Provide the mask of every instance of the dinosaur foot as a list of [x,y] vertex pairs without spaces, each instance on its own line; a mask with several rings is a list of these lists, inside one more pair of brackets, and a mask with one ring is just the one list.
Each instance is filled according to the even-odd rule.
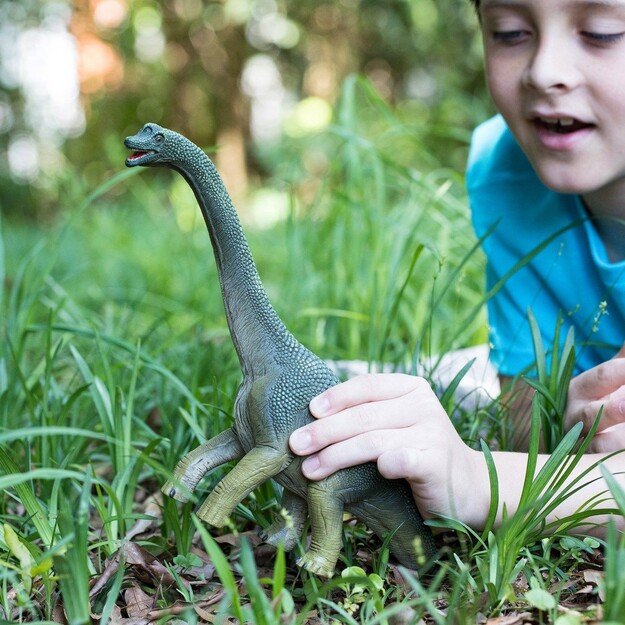
[[332,561],[320,554],[316,554],[309,551],[296,560],[296,565],[309,571],[319,576],[328,577],[328,578],[332,577],[336,560]]
[[226,524],[230,514],[225,514],[220,508],[212,503],[209,498],[202,504],[197,513],[198,517],[208,524],[214,527],[222,527]]
[[283,521],[276,521],[264,530],[259,531],[258,535],[262,541],[267,543],[276,547],[282,542],[285,551],[291,551],[297,544],[300,535],[292,528],[288,528]]
[[162,486],[161,490],[164,494],[176,500],[182,502],[188,502],[191,496],[191,491],[185,488],[181,485],[180,481],[169,480]]

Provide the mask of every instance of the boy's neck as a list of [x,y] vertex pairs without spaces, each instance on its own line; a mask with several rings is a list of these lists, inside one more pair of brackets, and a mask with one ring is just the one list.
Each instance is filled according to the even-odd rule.
[[591,216],[595,218],[594,223],[597,231],[605,246],[609,260],[614,263],[625,260],[625,194],[604,193],[599,191],[582,196],[583,203]]

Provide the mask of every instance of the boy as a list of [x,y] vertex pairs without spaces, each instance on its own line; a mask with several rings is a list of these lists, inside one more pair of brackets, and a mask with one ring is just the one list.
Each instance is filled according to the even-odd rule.
[[[610,351],[610,344],[622,344],[625,336],[625,229],[620,219],[625,218],[625,0],[474,0],[482,30],[488,87],[501,116],[478,127],[472,143],[467,180],[475,226],[479,236],[493,223],[495,229],[484,245],[488,261],[488,281],[490,286],[552,234],[564,230],[505,284],[489,304],[493,356],[504,384],[532,359],[526,312],[531,305],[547,343],[552,338],[556,315],[560,310],[582,340],[577,375],[571,380],[565,420],[568,428],[581,420],[587,431],[601,406],[605,409],[590,453],[582,457],[573,474],[577,475],[611,452],[625,448],[625,349]],[[309,479],[320,479],[341,468],[374,460],[384,477],[407,479],[423,516],[452,515],[477,530],[484,526],[491,499],[485,457],[462,442],[431,388],[422,378],[399,374],[361,375],[324,392],[309,405],[316,421],[294,432],[289,441],[294,454],[309,455],[302,468]],[[511,514],[517,507],[528,457],[522,452],[493,452],[499,479],[500,515],[504,505]],[[546,521],[569,515],[607,487],[596,468],[583,481],[599,478],[564,501]],[[530,394],[524,393],[510,404],[521,450],[526,439]],[[618,454],[604,462],[614,475],[625,471],[625,455]],[[591,521],[603,527],[607,520],[597,514]],[[549,456],[539,455],[538,470]],[[616,475],[624,487],[625,477]]]

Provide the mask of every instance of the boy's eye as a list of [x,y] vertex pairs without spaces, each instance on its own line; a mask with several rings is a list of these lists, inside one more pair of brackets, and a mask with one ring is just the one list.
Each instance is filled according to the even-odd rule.
[[505,31],[492,31],[492,38],[496,41],[509,44],[516,43],[522,40],[527,34],[527,32],[522,30],[509,30]]
[[615,33],[602,33],[583,31],[581,33],[582,36],[593,43],[604,44],[616,43],[620,40],[625,36],[625,32]]

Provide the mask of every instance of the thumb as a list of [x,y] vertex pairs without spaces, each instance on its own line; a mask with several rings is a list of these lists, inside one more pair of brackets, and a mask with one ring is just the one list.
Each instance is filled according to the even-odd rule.
[[624,395],[625,387],[621,387],[620,389],[606,397],[589,403],[584,410],[585,414],[586,430],[592,425],[600,410],[603,409],[599,426],[598,432],[602,431],[616,424],[625,424],[625,399]]
[[591,444],[591,451],[598,453],[607,453],[616,451],[625,448],[625,423],[618,423],[600,432],[597,432]]

